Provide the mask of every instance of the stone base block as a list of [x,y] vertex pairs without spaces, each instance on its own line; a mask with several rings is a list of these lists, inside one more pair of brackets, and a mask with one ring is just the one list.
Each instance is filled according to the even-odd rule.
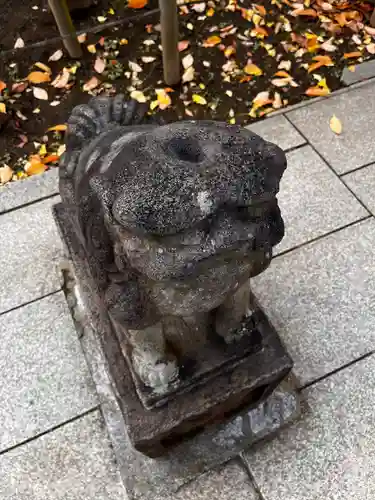
[[117,399],[125,420],[128,436],[135,449],[151,457],[156,457],[165,454],[169,448],[178,444],[187,437],[192,437],[210,425],[226,421],[236,413],[245,409],[249,411],[267,398],[288,374],[292,367],[292,362],[274,329],[260,309],[257,310],[258,325],[257,332],[261,348],[254,351],[245,351],[240,363],[236,363],[231,369],[218,370],[215,376],[191,387],[189,391],[177,395],[164,406],[151,409],[146,409],[139,398],[127,363],[114,330],[106,313],[100,305],[96,288],[83,249],[72,224],[72,215],[67,208],[60,204],[54,207],[54,214],[74,267],[79,300],[85,304],[85,315],[93,330],[100,339],[102,347],[115,388]]

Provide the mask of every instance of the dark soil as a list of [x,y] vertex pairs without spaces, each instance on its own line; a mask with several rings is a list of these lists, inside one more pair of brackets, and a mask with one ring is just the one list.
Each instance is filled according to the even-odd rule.
[[[166,121],[194,118],[222,120],[245,124],[272,110],[272,105],[249,116],[254,97],[261,91],[269,91],[272,99],[277,91],[284,105],[296,103],[306,98],[305,90],[317,84],[316,74],[325,79],[330,91],[342,87],[340,77],[342,70],[349,62],[342,54],[361,50],[362,57],[354,59],[355,63],[373,57],[365,48],[365,42],[371,36],[363,31],[363,24],[367,23],[372,7],[364,3],[352,3],[349,10],[358,12],[357,26],[339,26],[335,33],[327,32],[316,17],[293,17],[290,13],[293,8],[285,3],[276,4],[270,0],[265,0],[262,4],[266,10],[265,25],[269,34],[265,39],[249,36],[249,30],[255,26],[244,18],[240,10],[229,11],[225,8],[232,0],[208,1],[214,6],[212,17],[190,10],[180,13],[180,40],[189,40],[190,46],[181,53],[181,58],[190,53],[194,58],[195,77],[193,81],[170,90],[172,105],[163,111],[154,110]],[[95,75],[107,86],[95,88],[93,94],[104,92],[111,94],[122,92],[129,94],[129,87],[133,84],[128,65],[129,61],[138,63],[144,70],[138,75],[141,82],[134,86],[152,100],[156,99],[155,88],[163,88],[161,55],[159,47],[158,14],[97,34],[89,34],[84,44],[84,55],[74,76],[74,85],[69,89],[56,89],[49,83],[36,85],[48,91],[48,101],[35,99],[30,88],[14,96],[11,92],[12,84],[25,78],[31,70],[38,70],[33,65],[38,61],[46,64],[52,69],[52,80],[65,67],[77,64],[65,55],[58,62],[48,62],[49,57],[62,46],[59,42],[41,47],[12,51],[16,38],[21,35],[26,46],[58,35],[51,13],[46,8],[46,0],[27,1],[17,0],[2,0],[0,7],[0,79],[7,84],[2,97],[7,109],[7,116],[0,112],[0,151],[4,153],[2,160],[17,170],[22,168],[26,161],[16,161],[38,151],[39,147],[33,143],[46,142],[48,153],[55,152],[59,143],[63,142],[62,134],[45,133],[48,127],[65,123],[74,105],[86,102],[91,94],[82,90],[82,85]],[[157,6],[157,1],[152,1],[143,11],[126,9],[123,3],[100,0],[90,10],[73,12],[76,30],[98,25],[97,17],[105,15],[108,21],[141,14]],[[301,40],[292,43],[292,35],[318,34],[323,42],[332,37],[337,48],[335,52],[308,52],[295,56]],[[290,74],[298,86],[275,87],[271,82],[281,61],[291,61]],[[307,73],[307,66],[317,54],[328,54],[335,65]],[[242,72],[249,60],[263,70],[262,76],[249,76]],[[221,66],[233,59],[240,71],[226,78]],[[98,56],[105,58],[107,66],[103,74],[96,74],[92,66]],[[221,35],[221,44],[207,48],[201,44],[211,35]],[[275,28],[281,17],[291,20],[291,31],[280,30],[277,34]],[[192,94],[203,96],[208,104],[200,105],[192,102]],[[235,47],[235,53],[227,58],[223,49],[230,46]],[[238,1],[241,7],[248,9],[254,5],[248,0]],[[96,44],[97,51],[94,55],[86,49],[89,44]],[[232,25],[237,31],[227,36],[224,29]],[[142,63],[142,56],[155,57],[155,61]],[[49,104],[57,99],[62,102],[57,107]],[[114,16],[107,12],[112,5],[115,11]],[[121,46],[119,40],[125,38],[129,42]],[[23,147],[19,146],[26,136],[28,141]],[[152,40],[153,44],[145,45],[144,40]],[[286,44],[294,46],[293,50],[286,49]],[[39,10],[31,9],[35,4]],[[345,11],[338,8],[337,13]]]

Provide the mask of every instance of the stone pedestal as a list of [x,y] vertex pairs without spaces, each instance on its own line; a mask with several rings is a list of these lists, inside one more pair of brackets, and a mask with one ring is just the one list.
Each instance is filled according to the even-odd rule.
[[67,151],[60,168],[60,190],[63,202],[55,207],[55,217],[73,264],[78,285],[90,310],[90,322],[102,345],[132,445],[139,451],[151,457],[161,456],[171,447],[212,425],[227,420],[240,410],[254,407],[266,399],[291,370],[292,362],[276,333],[250,291],[249,278],[261,272],[268,266],[272,256],[272,247],[282,239],[284,229],[276,197],[281,176],[286,164],[284,154],[277,147],[244,129],[213,122],[187,122],[160,127],[145,123],[138,105],[119,97],[99,99],[75,109],[68,123]]

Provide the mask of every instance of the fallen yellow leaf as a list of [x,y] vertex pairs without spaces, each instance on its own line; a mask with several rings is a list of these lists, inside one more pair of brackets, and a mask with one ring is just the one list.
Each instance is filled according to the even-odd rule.
[[101,83],[99,79],[94,76],[86,82],[83,86],[83,90],[86,91],[90,91],[96,88]]
[[208,37],[203,43],[203,47],[213,47],[217,45],[221,42],[221,38],[219,36],[215,35]]
[[43,162],[45,165],[49,163],[53,163],[59,160],[60,156],[56,154],[52,154],[50,155],[49,155],[44,158],[43,157]]
[[357,52],[344,53],[344,58],[348,59],[351,58],[357,58],[362,56],[362,53],[358,51],[356,51]]
[[258,12],[258,13],[262,15],[263,17],[266,16],[266,12],[267,14],[265,7],[263,5],[255,4],[254,3],[254,7]]
[[331,129],[335,134],[340,135],[342,132],[342,124],[340,120],[334,115],[333,115],[330,120],[329,124]]
[[37,84],[50,81],[50,74],[46,72],[33,71],[35,72],[31,72],[27,77],[27,80],[32,83],[35,84]]
[[311,87],[306,90],[305,94],[311,97],[325,96],[329,94],[330,92],[331,91],[327,88],[323,88],[318,86],[314,86],[316,87]]
[[157,97],[157,101],[160,109],[163,110],[167,108],[171,105],[171,99],[167,92],[163,89],[157,89],[156,91]]
[[96,53],[96,48],[95,44],[91,44],[87,46],[87,50],[91,53],[93,54]]
[[206,105],[207,103],[206,99],[203,97],[197,94],[193,94],[192,97],[193,102],[194,102],[201,105]]
[[282,70],[277,72],[273,75],[277,77],[288,78],[292,78],[290,74],[289,74],[285,71]]
[[313,9],[295,9],[291,14],[296,17],[299,16],[317,17],[318,16],[317,12]]
[[249,75],[255,76],[259,76],[263,74],[263,71],[257,65],[253,64],[247,64],[244,69],[245,73],[246,73]]
[[6,113],[6,105],[4,103],[0,102],[0,113]]
[[44,71],[48,73],[52,73],[51,69],[46,64],[39,62],[37,62],[33,64],[35,65],[35,66]]
[[59,124],[57,125],[56,125],[47,129],[47,132],[54,131],[62,132],[67,130],[67,125],[65,124]]
[[147,5],[148,1],[149,0],[128,0],[128,6],[129,8],[138,9],[144,8]]
[[6,166],[0,167],[0,184],[4,184],[8,182],[12,179],[14,173],[12,169],[7,165],[4,165]]
[[143,92],[136,90],[134,91],[132,91],[130,95],[131,98],[141,103],[145,103],[146,102],[146,98]]
[[39,174],[44,172],[47,168],[42,162],[39,156],[37,155],[33,155],[28,162],[25,167],[25,171],[29,176]]
[[258,26],[258,27],[255,28],[251,30],[251,36],[263,39],[263,38],[268,36],[268,33],[266,29]]

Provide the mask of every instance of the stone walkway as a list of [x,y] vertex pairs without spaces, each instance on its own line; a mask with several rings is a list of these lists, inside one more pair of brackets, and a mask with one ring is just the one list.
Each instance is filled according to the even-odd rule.
[[[249,452],[181,487],[174,499],[269,500],[373,500],[375,496],[375,358],[372,354],[375,346],[375,140],[375,83],[370,81],[325,99],[318,100],[258,123],[252,129],[287,150],[288,168],[281,186],[280,203],[286,221],[287,233],[269,270],[253,281],[253,289],[284,340],[295,362],[295,369],[306,404],[306,411],[301,420],[282,432],[272,441],[260,444]],[[6,500],[117,500],[127,499],[101,412],[101,405],[67,306],[57,267],[64,254],[51,213],[51,206],[58,201],[57,175],[55,171],[7,186],[0,191],[0,341],[0,498]],[[343,134],[337,137],[329,128],[329,119],[334,114],[343,122]]]

